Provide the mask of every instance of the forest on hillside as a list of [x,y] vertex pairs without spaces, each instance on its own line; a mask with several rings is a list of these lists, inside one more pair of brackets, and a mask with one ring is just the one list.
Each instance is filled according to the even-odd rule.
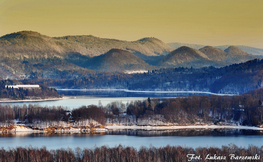
[[208,67],[198,69],[192,68],[167,68],[149,71],[146,73],[129,74],[121,73],[98,73],[74,79],[33,79],[28,81],[35,83],[41,83],[50,86],[54,86],[58,88],[76,88],[99,89],[108,89],[112,88],[117,89],[142,90],[149,90],[153,91],[160,90],[185,91],[204,91],[217,93],[240,94],[262,87],[263,75],[263,60],[256,59],[244,63],[236,64],[220,68]]

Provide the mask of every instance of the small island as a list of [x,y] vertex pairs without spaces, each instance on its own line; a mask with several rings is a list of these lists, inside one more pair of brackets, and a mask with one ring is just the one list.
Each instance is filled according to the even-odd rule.
[[2,80],[0,83],[0,102],[14,102],[33,101],[40,101],[53,100],[57,100],[63,98],[56,92],[58,91],[54,88],[49,88],[48,86],[41,84],[33,84],[29,82],[24,81],[12,80]]

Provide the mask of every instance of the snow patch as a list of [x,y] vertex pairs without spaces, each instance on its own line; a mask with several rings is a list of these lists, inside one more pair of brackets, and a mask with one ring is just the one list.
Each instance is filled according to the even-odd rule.
[[14,129],[15,129],[16,132],[33,132],[34,130],[23,125],[16,125]]
[[123,72],[126,74],[130,74],[143,73],[147,73],[149,71],[143,70],[139,70],[135,71],[137,70],[129,71],[127,70]]

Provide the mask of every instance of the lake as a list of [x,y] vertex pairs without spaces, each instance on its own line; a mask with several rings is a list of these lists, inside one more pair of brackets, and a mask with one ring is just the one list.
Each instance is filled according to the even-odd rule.
[[[109,131],[102,135],[76,134],[55,134],[51,135],[39,134],[32,134],[18,133],[14,135],[0,135],[0,147],[7,148],[14,148],[19,146],[28,147],[28,146],[39,147],[45,146],[49,149],[56,149],[69,147],[73,149],[77,147],[84,148],[93,148],[96,146],[101,146],[106,145],[110,147],[118,146],[120,144],[124,146],[132,146],[138,149],[142,146],[151,147],[149,146],[162,147],[169,145],[191,147],[195,148],[200,147],[207,147],[212,146],[221,147],[224,145],[228,145],[232,143],[240,147],[248,147],[249,145],[253,145],[261,147],[263,143],[263,137],[262,132],[258,131],[238,130],[199,130],[155,131],[133,130]],[[102,105],[106,105],[112,102],[121,102],[125,104],[137,100],[144,100],[149,97],[154,98],[162,98],[184,96],[196,94],[194,93],[155,93],[137,92],[115,91],[72,91],[60,90],[59,93],[71,98],[56,101],[34,102],[30,102],[12,103],[12,105],[34,104],[38,104],[42,106],[61,106],[66,107],[69,109],[77,108],[83,105],[88,105],[93,104],[98,105],[100,101]],[[9,103],[1,103],[4,104],[11,104]]]

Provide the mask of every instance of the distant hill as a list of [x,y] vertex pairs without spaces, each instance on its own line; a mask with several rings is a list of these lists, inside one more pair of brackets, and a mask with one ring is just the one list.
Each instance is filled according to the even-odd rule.
[[[246,52],[250,54],[259,56],[263,56],[263,49],[253,47],[238,45],[234,45],[237,47]],[[167,43],[169,46],[175,49],[176,49],[182,46],[187,46],[195,49],[199,49],[204,47],[208,45],[195,44],[179,43]],[[212,47],[218,48],[223,50],[227,49],[227,48],[232,45],[225,45],[221,46],[214,46]]]
[[233,56],[238,56],[236,55],[240,56],[244,56],[248,55],[248,53],[235,46],[229,46],[228,48],[224,50],[227,54],[228,52],[228,55]]
[[204,47],[207,45],[194,44],[180,43],[176,43],[178,42],[174,43],[168,43],[166,44],[175,49],[176,49],[182,46],[186,46],[194,49],[199,49]]
[[[159,63],[159,65],[173,67],[200,67],[211,66],[220,67],[243,62],[254,59],[259,57],[249,54],[246,52],[235,46],[230,46],[226,49],[224,51],[221,49],[210,46],[205,46],[201,48],[198,50],[190,47],[186,48],[186,46],[182,46],[173,51],[163,58]],[[191,46],[196,48],[201,47],[201,45],[191,45]],[[177,43],[177,45],[182,45],[178,43]]]
[[111,49],[115,48],[129,51],[132,53],[139,53],[146,56],[156,56],[166,54],[173,50],[172,48],[160,40],[156,38],[145,38],[135,41],[125,41],[113,39],[101,38],[89,35],[87,36],[73,36],[57,37],[53,39],[64,41],[66,40],[70,42],[75,43],[82,47],[85,47],[86,51],[81,52],[83,51],[77,52],[84,55],[95,56],[97,56],[105,53]]
[[249,54],[235,46],[231,46],[226,49],[224,51],[218,48],[215,48],[211,46],[206,46],[202,48],[199,49],[201,50],[194,49],[186,46],[182,46],[173,51],[160,60],[159,63],[160,66],[171,67],[193,67],[198,68],[207,66],[211,66],[220,67],[233,64],[238,63],[244,62],[250,60],[255,59],[256,57],[250,54]]
[[[253,55],[259,56],[263,56],[263,49],[251,47],[245,46],[235,46],[246,52]],[[227,49],[229,46],[225,45],[223,46],[217,46],[217,48],[219,48],[223,50]]]
[[219,61],[225,60],[227,56],[227,53],[224,51],[220,49],[212,47],[213,46],[206,46],[204,47],[199,49],[199,51],[203,52],[210,60]]
[[235,46],[229,46],[228,48],[224,50],[227,54],[227,61],[233,63],[235,62],[236,63],[244,62],[255,58],[256,57],[252,55],[247,53],[248,52],[246,52]]
[[200,49],[198,49],[210,58],[208,59],[212,60],[220,66],[230,65],[232,64],[244,62],[256,58],[256,57],[252,55],[247,53],[239,48],[235,46],[230,46],[226,49],[223,51],[222,49],[211,47],[213,46],[206,46],[204,47]]
[[139,58],[130,52],[125,50],[117,49],[111,49],[111,50],[104,54],[99,56],[94,57],[87,61],[86,68],[94,70],[104,71],[108,71],[112,72],[116,71],[123,72],[129,70],[144,70],[153,69],[153,67],[149,65],[144,61]]
[[163,66],[176,67],[194,67],[207,66],[207,65],[210,61],[210,60],[207,55],[206,55],[200,51],[197,50],[186,46],[183,46],[173,51],[160,60],[159,65]]

